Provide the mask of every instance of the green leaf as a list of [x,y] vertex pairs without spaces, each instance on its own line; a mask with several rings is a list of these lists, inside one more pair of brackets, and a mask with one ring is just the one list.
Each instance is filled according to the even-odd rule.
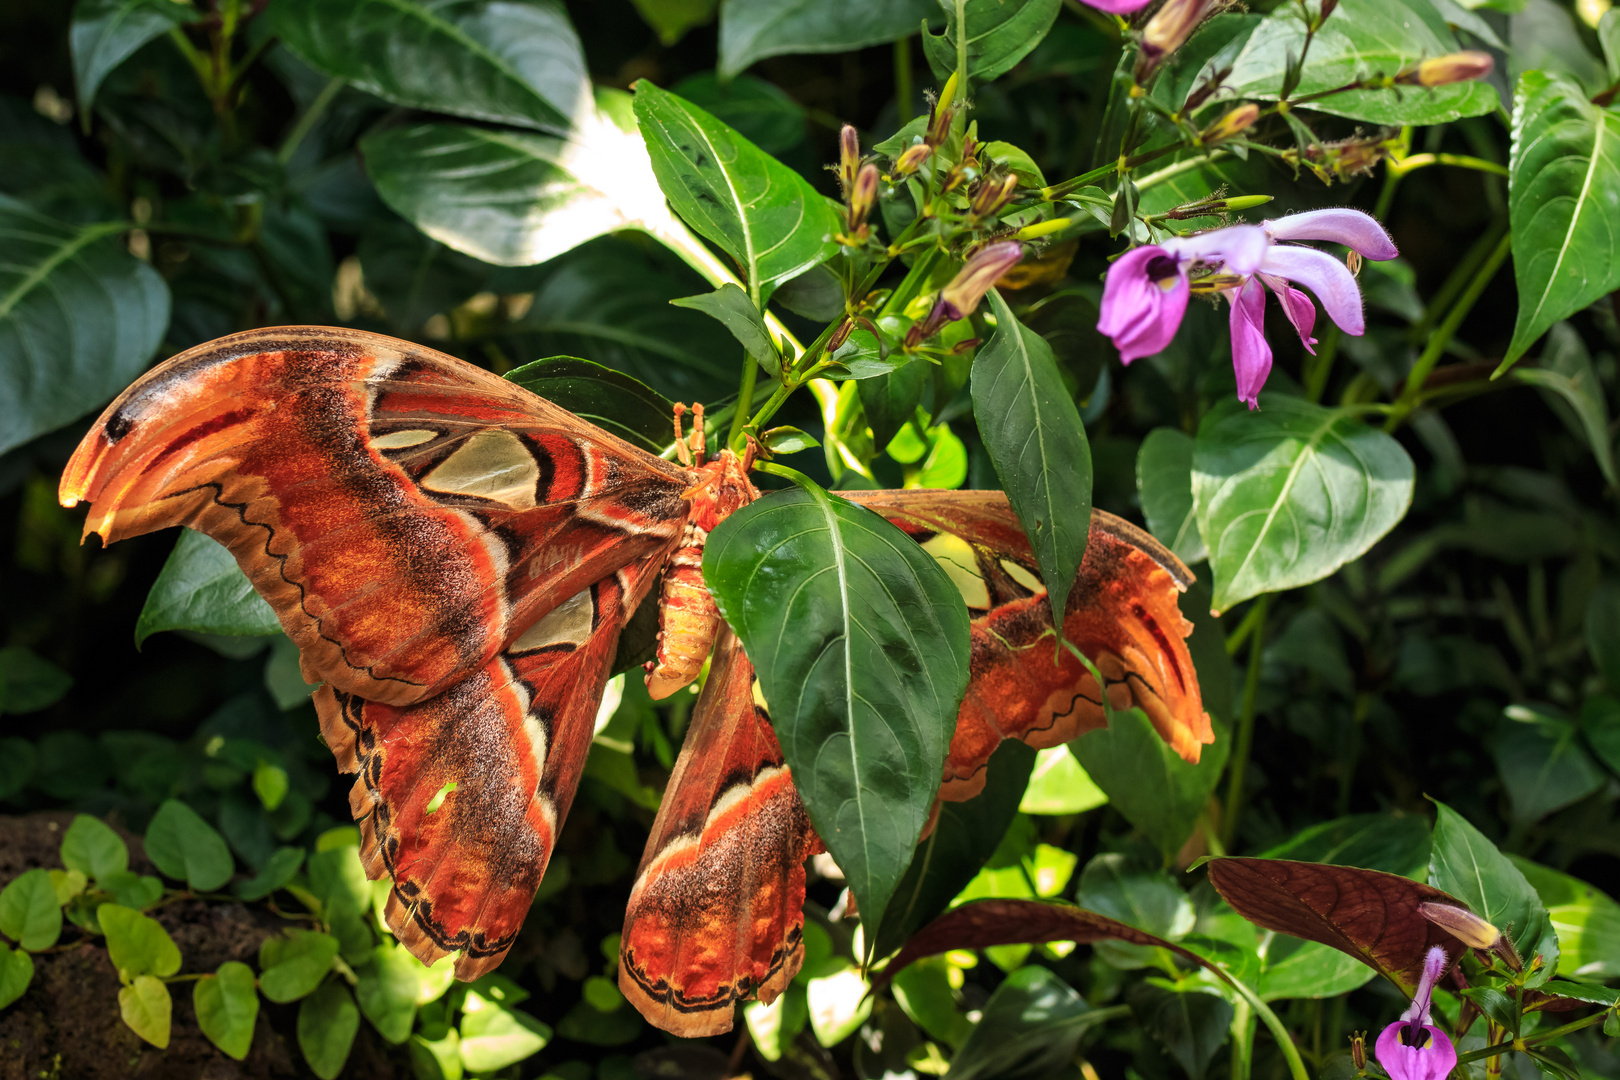
[[1509,183],[1511,245],[1519,304],[1513,336],[1497,372],[1509,368],[1550,326],[1620,286],[1620,254],[1615,250],[1620,230],[1620,115],[1590,103],[1581,88],[1561,74],[1529,70],[1520,77],[1514,101]]
[[62,912],[48,870],[37,868],[20,874],[0,890],[0,933],[26,950],[37,951],[55,944],[61,932]]
[[[1163,870],[1122,854],[1110,853],[1097,856],[1088,863],[1081,875],[1076,899],[1082,907],[1172,941],[1178,940],[1193,929],[1195,914],[1186,892]],[[1162,967],[1169,959],[1160,950],[1121,942],[1099,941],[1095,946],[1098,956],[1116,968],[1127,969],[1151,966]]]
[[88,815],[81,814],[76,816],[64,834],[61,846],[61,856],[64,867],[81,871],[89,877],[100,880],[107,875],[126,871],[128,866],[128,849],[121,837],[110,827],[99,819]]
[[913,35],[923,21],[937,20],[941,14],[934,0],[795,0],[727,0],[721,8],[719,40],[719,73],[722,78],[732,77],[765,57],[784,54],[844,52]]
[[31,650],[21,646],[0,647],[0,713],[24,714],[39,711],[59,701],[73,685],[72,677]]
[[1611,485],[1620,484],[1616,474],[1613,443],[1609,430],[1609,413],[1604,393],[1584,344],[1575,329],[1566,322],[1553,324],[1537,366],[1521,366],[1516,369],[1517,379],[1541,390],[1542,396],[1573,432],[1589,444],[1605,478]]
[[88,131],[94,97],[102,82],[110,72],[144,45],[179,25],[196,19],[196,9],[166,0],[80,0],[74,6],[69,38],[73,61],[78,108]]
[[612,164],[623,187],[626,179],[645,172],[642,199],[657,199],[657,190],[636,136],[619,132],[610,122],[594,121],[587,145],[584,133],[567,138],[446,123],[430,123],[382,129],[368,134],[359,142],[366,168],[384,202],[425,233],[453,250],[501,266],[524,266],[547,261],[595,237],[633,224],[627,213],[632,209],[580,177],[579,170]]
[[841,228],[841,218],[831,203],[796,172],[772,158],[704,110],[642,79],[636,84],[635,115],[646,144],[659,185],[677,213],[700,234],[718,245],[738,262],[752,297],[771,284],[791,278],[830,257],[837,248],[831,236]]
[[712,19],[719,4],[719,0],[632,0],[638,12],[646,23],[657,32],[660,42],[666,46],[674,45],[689,29],[706,24]]
[[265,997],[273,1002],[284,1003],[296,1000],[312,993],[330,970],[339,950],[339,941],[330,935],[312,931],[292,930],[284,937],[268,937],[259,949],[260,987]]
[[266,811],[274,811],[279,807],[289,791],[290,784],[287,771],[282,767],[261,761],[255,768],[252,777],[252,788]]
[[[1392,75],[1416,66],[1422,60],[1459,50],[1457,40],[1428,0],[1343,0],[1312,40],[1294,97],[1302,97],[1371,76]],[[1352,90],[1310,102],[1309,109],[1381,124],[1429,125],[1492,112],[1499,106],[1495,89],[1481,80],[1437,87],[1394,90]],[[1222,97],[1276,99],[1292,57],[1300,56],[1307,28],[1295,8],[1275,9],[1252,33],[1222,84]],[[1200,78],[1211,74],[1208,65]]]
[[786,92],[774,84],[745,74],[724,82],[716,72],[705,72],[682,79],[671,88],[671,92],[709,112],[768,154],[779,155],[796,147],[804,141],[807,121],[805,109]]
[[135,638],[137,646],[154,633],[169,630],[185,630],[225,636],[260,636],[281,633],[281,623],[267,602],[260,597],[227,548],[210,537],[190,529],[181,530],[173,550],[153,584],[136,623]]
[[1253,987],[1263,1000],[1298,999],[1319,999],[1338,996],[1360,987],[1376,976],[1376,972],[1357,958],[1320,942],[1304,941],[1285,935],[1267,934],[1263,942],[1265,968]]
[[359,1012],[351,994],[341,981],[334,979],[326,982],[301,1002],[297,1018],[297,1039],[306,1061],[314,1073],[323,1080],[334,1080],[343,1070],[359,1027]]
[[800,489],[774,493],[734,513],[709,536],[703,574],[724,618],[738,634],[754,664],[785,756],[812,823],[845,873],[866,920],[878,926],[929,817],[968,673],[968,616],[959,594],[937,562],[895,527],[872,511],[835,498],[806,480]]
[[460,1027],[460,1048],[462,1063],[470,1070],[477,1072],[490,1072],[526,1059],[544,1048],[552,1039],[552,1029],[525,1012],[506,1008],[471,992],[466,1002]]
[[806,985],[806,1000],[811,1029],[818,1043],[825,1048],[835,1046],[856,1031],[870,1016],[873,1004],[869,986],[857,966],[847,963],[838,969],[809,979]]
[[24,995],[30,984],[35,970],[33,958],[20,948],[15,950],[0,942],[0,1011]]
[[1035,759],[1035,752],[1018,740],[1007,739],[994,750],[988,763],[984,791],[966,802],[941,802],[935,830],[918,846],[885,914],[875,938],[874,955],[883,957],[899,948],[910,936],[937,916],[976,874],[1001,841],[1013,819]]
[[120,1012],[124,1023],[143,1039],[159,1049],[166,1049],[169,1043],[171,1031],[172,1000],[167,985],[149,975],[142,975],[135,978],[131,984],[121,988],[118,993]]
[[58,904],[65,906],[74,898],[82,894],[86,889],[88,882],[87,876],[81,871],[75,870],[52,869],[48,871]]
[[1156,1039],[1181,1066],[1192,1080],[1201,1080],[1215,1054],[1226,1041],[1233,1014],[1232,1006],[1210,988],[1175,990],[1164,979],[1149,979],[1133,986],[1126,995],[1130,1008],[1144,1029]]
[[1307,827],[1288,840],[1260,854],[1260,858],[1318,862],[1377,870],[1426,881],[1431,843],[1428,824],[1417,815],[1380,813],[1342,817]]
[[673,300],[671,304],[704,312],[722,323],[742,345],[746,353],[774,377],[781,376],[781,356],[759,310],[740,286],[727,282],[712,292]]
[[97,921],[106,937],[106,943],[110,959],[123,975],[129,978],[145,974],[167,979],[178,972],[181,962],[179,949],[165,929],[156,920],[137,911],[115,904],[101,904],[96,911]]
[[1495,746],[1496,765],[1510,795],[1513,821],[1526,826],[1603,788],[1605,776],[1581,743],[1576,726],[1568,720],[1517,705],[1506,710],[1508,719]]
[[1073,1060],[1080,1038],[1095,1020],[1085,1000],[1056,974],[1042,967],[1030,966],[1017,969],[1003,981],[984,1004],[979,1021],[950,1062],[952,1080],[989,1080],[993,1078],[1061,1075],[1062,1068]]
[[1533,986],[1553,974],[1559,958],[1559,943],[1541,899],[1520,870],[1468,821],[1444,804],[1436,801],[1437,813],[1430,862],[1429,883],[1466,903],[1474,912],[1508,934],[1527,966],[1538,953],[1544,960],[1544,967],[1530,979]]
[[0,268],[0,453],[69,423],[110,400],[142,371],[161,340],[169,321],[170,297],[166,283],[149,265],[129,255],[118,236],[131,226],[117,221],[78,226],[40,215],[18,201],[0,195],[0,244],[7,256]]
[[153,875],[141,875],[127,871],[101,875],[97,880],[97,887],[111,893],[115,904],[135,910],[145,910],[151,908],[162,897],[163,887],[161,880]]
[[228,960],[219,967],[214,975],[205,976],[196,982],[193,993],[193,1003],[199,1026],[207,1038],[226,1054],[239,1061],[244,1060],[249,1050],[259,1009],[259,1000],[253,972],[246,964]]
[[1003,75],[1042,42],[1063,6],[1061,0],[966,0],[960,5],[966,17],[959,22],[956,4],[945,2],[946,26],[941,34],[922,33],[924,52],[935,77],[942,82],[966,60],[966,76],[976,81],[988,81]]
[[1079,813],[1107,804],[1108,798],[1084,770],[1067,746],[1058,746],[1039,751],[1027,786],[1018,805],[1018,811],[1025,814],[1058,816]]
[[234,873],[234,864],[224,838],[187,805],[177,800],[170,799],[162,803],[148,826],[145,836],[146,854],[159,871],[169,878],[186,882],[196,892],[211,892],[224,885]]
[[[1611,690],[1620,692],[1620,581],[1608,578],[1599,582],[1588,599],[1584,622],[1584,635],[1588,651],[1599,672]],[[1620,754],[1613,759],[1613,766],[1620,772]]]
[[989,294],[990,309],[996,320],[996,332],[973,361],[971,382],[975,417],[986,449],[1035,554],[1056,624],[1062,627],[1066,602],[1085,552],[1090,526],[1092,502],[1092,461],[1080,415],[1064,385],[1050,348],[1041,337],[1019,323],[997,290]]
[[558,356],[535,361],[510,371],[505,377],[599,427],[654,454],[660,454],[673,443],[672,429],[673,403],[641,381],[589,360],[568,356]]
[[374,948],[370,961],[356,968],[355,994],[362,1012],[385,1040],[396,1045],[405,1042],[410,1035],[416,1017],[423,967],[405,948],[391,942],[386,942]]
[[1199,764],[1186,763],[1163,741],[1144,712],[1134,709],[1114,712],[1108,727],[1086,733],[1071,744],[1072,751],[1090,776],[1108,796],[1111,805],[1147,837],[1168,858],[1173,857],[1192,832],[1219,779],[1230,749],[1230,737],[1222,724],[1215,725],[1216,743],[1204,747]]
[[[1559,943],[1561,974],[1584,979],[1611,979],[1620,974],[1620,904],[1588,883],[1519,856],[1508,856],[1534,889],[1546,908]],[[1558,984],[1549,984],[1545,989],[1552,991]]]
[[1316,582],[1364,553],[1403,517],[1412,499],[1415,467],[1404,449],[1390,436],[1351,413],[1280,395],[1268,395],[1252,414],[1240,401],[1228,400],[1213,408],[1200,424],[1194,451],[1192,488],[1199,532],[1208,549],[1215,583],[1213,606],[1221,612],[1250,597]]
[[861,371],[877,366],[890,367],[890,361],[882,358],[876,337],[865,330],[856,330],[838,352],[837,360],[850,366],[851,374],[858,379],[857,390],[875,448],[887,448],[916,414],[930,375],[930,365],[921,360],[908,360],[898,349],[889,354],[899,363],[891,369],[862,377]]
[[236,883],[235,890],[237,895],[248,902],[260,900],[288,884],[303,864],[306,850],[301,847],[281,847],[274,852],[256,876]]
[[1136,483],[1149,531],[1185,563],[1194,564],[1208,557],[1208,552],[1199,533],[1192,494],[1194,439],[1177,429],[1162,426],[1150,432],[1141,445],[1136,463]]
[[279,0],[268,12],[271,28],[285,46],[312,67],[398,105],[524,127],[565,131],[588,95],[587,76],[579,42],[561,5],[537,0],[510,0],[494,4],[466,0],[432,3],[409,0],[360,0],[336,5],[319,0]]

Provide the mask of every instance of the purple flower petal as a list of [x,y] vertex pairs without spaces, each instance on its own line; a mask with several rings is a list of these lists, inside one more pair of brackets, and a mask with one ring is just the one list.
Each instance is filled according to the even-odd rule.
[[1087,5],[1104,12],[1112,14],[1126,14],[1142,9],[1153,0],[1081,0]]
[[1271,243],[1264,229],[1253,225],[1235,225],[1184,238],[1172,238],[1164,242],[1163,249],[1183,262],[1196,259],[1208,263],[1221,262],[1225,272],[1248,275],[1259,268]]
[[1327,208],[1291,215],[1263,223],[1262,227],[1276,241],[1318,240],[1344,244],[1368,259],[1382,261],[1395,258],[1399,253],[1378,220],[1361,211],[1349,208]]
[[1269,374],[1272,364],[1272,351],[1263,334],[1265,298],[1265,289],[1258,281],[1251,279],[1238,289],[1226,290],[1224,294],[1231,303],[1229,323],[1231,336],[1234,370],[1239,398],[1252,410],[1258,408],[1257,397]]
[[1393,1080],[1444,1080],[1456,1064],[1457,1054],[1448,1037],[1441,1031],[1431,1025],[1424,1025],[1420,1029],[1423,1046],[1408,1046],[1404,1037],[1411,1038],[1408,1022],[1397,1021],[1384,1029],[1376,1041],[1375,1052],[1378,1061]]
[[1130,251],[1115,262],[1107,274],[1098,327],[1099,332],[1113,339],[1124,363],[1162,351],[1172,340],[1184,316],[1190,295],[1186,273],[1164,249],[1149,244]]
[[1307,295],[1290,287],[1286,281],[1268,274],[1260,274],[1261,281],[1277,296],[1286,315],[1299,335],[1303,346],[1310,354],[1315,355],[1314,345],[1318,342],[1312,335],[1316,313],[1314,305]]
[[1355,279],[1343,263],[1327,253],[1308,247],[1289,245],[1275,245],[1267,254],[1261,268],[1263,272],[1285,278],[1303,285],[1313,292],[1330,318],[1346,333],[1360,336],[1365,330],[1361,295]]

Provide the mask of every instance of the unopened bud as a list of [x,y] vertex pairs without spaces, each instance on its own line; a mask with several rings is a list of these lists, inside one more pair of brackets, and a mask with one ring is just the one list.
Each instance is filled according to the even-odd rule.
[[1039,239],[1067,229],[1072,223],[1072,219],[1065,217],[1059,217],[1047,221],[1037,222],[1023,227],[1013,234],[1013,239],[1025,241]]
[[825,354],[830,356],[843,346],[850,336],[855,326],[854,322],[846,317],[834,331],[825,348]]
[[1350,1051],[1352,1062],[1358,1072],[1365,1069],[1367,1060],[1366,1049],[1366,1031],[1361,1031],[1350,1034]]
[[1017,176],[1009,174],[1001,180],[988,179],[979,185],[972,198],[969,209],[970,216],[976,219],[989,218],[1007,204],[1017,186]]
[[1259,117],[1260,108],[1253,102],[1240,105],[1228,111],[1207,128],[1202,134],[1202,139],[1207,145],[1234,138],[1252,127]]
[[948,321],[962,318],[974,311],[984,296],[1002,275],[1022,258],[1024,248],[1016,241],[1003,241],[986,246],[973,255],[940,294],[940,303],[951,309]]
[[1473,948],[1483,950],[1492,949],[1501,937],[1501,933],[1495,926],[1464,908],[1442,903],[1425,902],[1418,905],[1419,913],[1431,923],[1445,930],[1458,940]]
[[1153,66],[1180,47],[1221,0],[1168,0],[1143,28],[1142,45],[1143,57]]
[[841,190],[847,195],[855,181],[860,163],[860,155],[858,135],[854,126],[845,124],[840,131],[840,152],[839,175]]
[[879,180],[879,171],[875,165],[869,163],[861,167],[849,194],[847,218],[849,229],[853,232],[862,228],[875,204]]
[[1416,72],[1416,84],[1431,87],[1484,78],[1493,70],[1494,62],[1490,55],[1482,51],[1468,50],[1424,60],[1419,65]]
[[928,159],[933,152],[933,147],[924,142],[909,147],[896,162],[893,171],[895,177],[903,177],[911,175]]
[[955,111],[954,99],[957,91],[958,77],[954,71],[947,81],[931,111],[925,140],[930,147],[941,146],[949,136],[951,124]]

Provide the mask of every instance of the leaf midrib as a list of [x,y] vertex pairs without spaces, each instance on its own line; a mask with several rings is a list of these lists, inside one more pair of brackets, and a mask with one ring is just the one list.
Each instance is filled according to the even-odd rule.
[[56,248],[20,281],[0,297],[0,320],[6,319],[17,305],[21,303],[28,293],[41,285],[63,263],[75,257],[88,246],[98,240],[133,227],[128,222],[110,222],[81,228],[68,242]]
[[1287,501],[1292,488],[1303,469],[1307,458],[1314,457],[1315,449],[1331,431],[1339,417],[1331,416],[1308,440],[1289,469],[1282,488],[1278,493],[1255,539],[1243,561],[1231,577],[1234,587],[1241,581],[1251,561],[1264,542],[1280,509]]

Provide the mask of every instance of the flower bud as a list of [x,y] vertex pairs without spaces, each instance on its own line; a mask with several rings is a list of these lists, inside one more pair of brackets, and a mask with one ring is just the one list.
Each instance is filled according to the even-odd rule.
[[1365,1069],[1367,1060],[1366,1051],[1366,1031],[1361,1031],[1350,1034],[1350,1051],[1352,1062],[1358,1072]]
[[1003,241],[986,246],[976,252],[940,294],[940,303],[952,310],[947,321],[963,318],[975,310],[985,294],[1008,270],[1019,262],[1023,254],[1022,245],[1015,241]]
[[1436,57],[1422,61],[1417,68],[1415,81],[1418,85],[1432,87],[1483,78],[1491,72],[1494,66],[1492,57],[1483,51],[1469,50]]
[[824,351],[825,355],[830,356],[841,348],[848,339],[855,327],[854,321],[846,317],[834,331]]
[[1209,126],[1200,136],[1207,145],[1231,139],[1241,134],[1253,125],[1259,118],[1259,106],[1253,103],[1244,103],[1230,110]]
[[847,197],[855,181],[860,163],[860,154],[857,130],[851,125],[845,124],[840,131],[840,150],[839,177],[841,189]]
[[1495,926],[1464,908],[1442,903],[1425,902],[1418,905],[1419,912],[1431,923],[1446,931],[1463,943],[1473,948],[1483,950],[1491,949],[1501,937],[1501,933]]
[[849,194],[847,216],[848,226],[852,233],[862,229],[876,201],[879,178],[879,171],[875,165],[869,163],[861,167]]
[[1065,217],[1059,217],[1025,226],[1014,233],[1012,238],[1018,240],[1032,240],[1042,238],[1066,229],[1073,223],[1071,218]]
[[894,165],[893,174],[897,177],[906,177],[915,172],[930,156],[933,152],[933,147],[924,142],[907,148]]
[[949,78],[932,108],[925,140],[929,146],[936,147],[942,145],[948,137],[955,110],[954,100],[957,92],[958,76],[954,71]]
[[979,185],[970,202],[969,211],[971,217],[975,219],[989,218],[1007,204],[1017,186],[1017,176],[1009,174],[1001,180],[987,179]]
[[1220,0],[1168,0],[1143,28],[1142,43],[1143,57],[1152,67],[1180,47]]

